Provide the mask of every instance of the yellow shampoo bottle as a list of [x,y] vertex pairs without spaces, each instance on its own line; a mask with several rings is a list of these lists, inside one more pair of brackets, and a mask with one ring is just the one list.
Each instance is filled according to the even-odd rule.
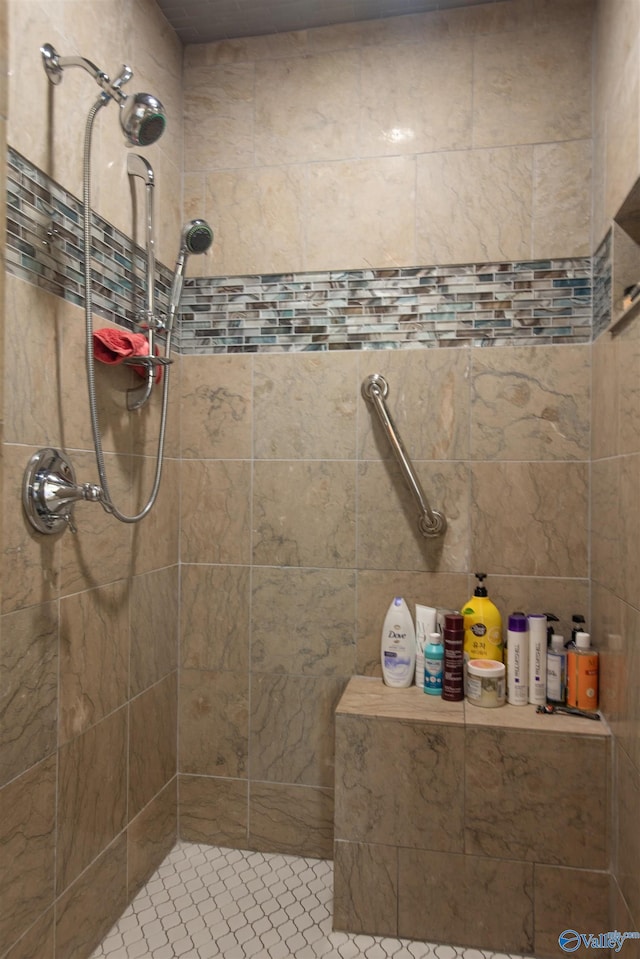
[[503,661],[502,619],[498,609],[488,596],[486,587],[482,583],[486,577],[486,573],[475,573],[476,577],[479,581],[471,598],[461,611],[464,618],[465,637],[464,642],[464,652],[465,668],[467,662],[472,659],[494,660],[499,662]]

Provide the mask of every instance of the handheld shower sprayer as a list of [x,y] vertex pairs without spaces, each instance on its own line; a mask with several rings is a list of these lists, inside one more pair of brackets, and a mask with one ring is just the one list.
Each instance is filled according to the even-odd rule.
[[184,272],[188,255],[205,253],[209,250],[214,238],[213,230],[205,220],[197,218],[187,222],[182,229],[179,252],[175,267],[169,302],[169,309],[166,326],[169,331],[173,328],[175,317],[181,297],[184,279]]
[[44,68],[51,83],[57,85],[61,82],[63,69],[72,66],[79,66],[89,73],[96,81],[102,90],[102,96],[105,102],[114,99],[120,107],[120,123],[127,142],[133,146],[148,146],[157,141],[164,131],[166,124],[166,116],[161,102],[151,94],[145,93],[125,95],[121,89],[133,76],[131,69],[124,64],[120,76],[113,81],[100,69],[88,59],[81,57],[60,57],[51,44],[44,44],[41,49]]

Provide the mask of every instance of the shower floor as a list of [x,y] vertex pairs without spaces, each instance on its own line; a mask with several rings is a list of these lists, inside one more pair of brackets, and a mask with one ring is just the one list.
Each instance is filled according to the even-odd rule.
[[131,903],[99,947],[93,953],[90,959],[207,959],[211,957],[273,959],[385,959],[493,959],[494,953],[473,949],[332,931],[332,898],[333,870],[331,861],[245,851],[179,842]]

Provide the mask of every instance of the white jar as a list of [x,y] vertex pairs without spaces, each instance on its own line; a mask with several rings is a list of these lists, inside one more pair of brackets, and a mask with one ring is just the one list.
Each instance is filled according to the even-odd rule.
[[467,668],[467,701],[473,705],[492,708],[505,705],[505,664],[492,660],[475,660],[468,661]]

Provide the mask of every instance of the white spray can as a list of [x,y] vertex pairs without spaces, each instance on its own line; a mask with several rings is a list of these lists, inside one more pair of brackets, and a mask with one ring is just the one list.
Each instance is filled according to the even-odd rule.
[[395,597],[390,604],[383,624],[381,640],[381,660],[383,679],[386,685],[394,687],[410,687],[414,682],[415,673],[416,639],[415,630],[412,618],[406,603],[401,597]]

